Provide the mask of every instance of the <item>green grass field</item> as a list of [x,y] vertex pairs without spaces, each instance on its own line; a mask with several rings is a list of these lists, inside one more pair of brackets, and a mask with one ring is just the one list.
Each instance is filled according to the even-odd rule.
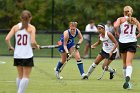
[[[60,58],[34,58],[35,64],[35,66],[32,71],[28,87],[25,93],[140,93],[140,77],[139,70],[140,64],[139,60],[136,60],[136,58],[133,62],[133,73],[132,77],[133,89],[131,90],[124,90],[122,87],[124,81],[122,77],[122,64],[121,60],[115,60],[111,65],[112,67],[117,69],[117,73],[114,79],[113,80],[109,80],[109,73],[107,72],[105,72],[105,74],[102,80],[97,80],[97,79],[100,75],[102,70],[101,69],[101,63],[92,74],[90,78],[87,80],[81,80],[81,77],[78,70],[76,63],[74,59],[71,59],[67,65],[66,65],[61,74],[64,78],[63,80],[57,80],[54,74],[54,70],[53,70],[59,59]],[[16,88],[15,79],[17,74],[16,69],[13,65],[12,67],[13,62],[13,58],[11,57],[5,57],[1,56],[0,59],[0,93],[16,93]],[[88,68],[92,63],[92,61],[95,59],[83,59],[84,64],[85,72],[87,72]],[[2,64],[2,62],[7,62],[4,64]]]

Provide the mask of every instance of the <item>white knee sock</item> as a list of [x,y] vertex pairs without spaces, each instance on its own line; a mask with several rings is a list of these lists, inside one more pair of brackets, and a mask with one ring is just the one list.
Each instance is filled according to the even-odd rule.
[[114,70],[110,67],[108,67],[108,71],[110,72],[114,72]]
[[87,74],[87,76],[90,76],[94,69],[95,69],[96,65],[94,62],[89,68]]
[[125,79],[126,75],[126,68],[123,68],[123,76]]
[[22,81],[21,79],[20,84],[18,89],[18,93],[24,93],[25,90],[28,85],[28,83],[29,79],[27,78],[22,78]]
[[16,81],[17,88],[18,90],[19,86],[21,79],[20,78],[16,78]]
[[132,70],[132,66],[127,66],[126,69],[126,76],[129,76],[131,79]]

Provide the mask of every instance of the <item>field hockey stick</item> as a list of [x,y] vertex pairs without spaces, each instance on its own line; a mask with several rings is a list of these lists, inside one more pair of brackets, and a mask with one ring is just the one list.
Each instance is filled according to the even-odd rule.
[[59,45],[48,45],[44,46],[40,46],[40,49],[46,49],[55,48],[59,48],[61,46]]
[[76,51],[76,49],[74,49],[67,59],[67,60],[62,66],[59,70],[60,73],[62,71],[64,67],[72,57]]
[[76,49],[74,49],[72,53],[71,53],[67,59],[67,62],[71,59],[73,55],[76,51]]
[[98,78],[97,77],[98,80],[102,79],[103,76],[105,72],[106,66],[105,66],[102,72]]
[[[105,66],[102,72],[103,73],[101,73],[99,78],[97,78],[98,80],[102,79],[103,76],[106,70],[107,66]],[[107,58],[108,63],[109,62],[109,58],[111,57]]]

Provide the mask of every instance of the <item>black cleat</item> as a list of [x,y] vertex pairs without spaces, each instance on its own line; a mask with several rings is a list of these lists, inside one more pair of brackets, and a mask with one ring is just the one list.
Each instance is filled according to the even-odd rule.
[[114,77],[115,72],[116,74],[116,69],[112,69],[114,70],[114,72],[110,72],[110,79],[113,79]]
[[125,79],[125,84],[124,82],[123,88],[125,89],[129,88],[129,84],[130,78],[128,75]]

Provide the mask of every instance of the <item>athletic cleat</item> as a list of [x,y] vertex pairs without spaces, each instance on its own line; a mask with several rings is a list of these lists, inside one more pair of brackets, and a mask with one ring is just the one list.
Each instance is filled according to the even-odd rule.
[[82,75],[82,79],[88,79],[88,78],[87,74],[83,73]]
[[124,89],[129,89],[127,88],[131,87],[130,82],[129,84],[130,78],[128,75],[125,79],[125,82],[123,86]]
[[62,78],[64,77],[60,76],[60,72],[59,71],[55,71],[55,76],[56,74],[57,79],[64,79]]
[[110,79],[113,79],[116,72],[116,69],[112,69],[114,70],[114,72],[110,72]]
[[132,89],[132,84],[130,82],[128,83],[129,85],[127,89],[130,90]]
[[83,59],[89,58],[89,55],[87,53],[84,57],[83,55]]

